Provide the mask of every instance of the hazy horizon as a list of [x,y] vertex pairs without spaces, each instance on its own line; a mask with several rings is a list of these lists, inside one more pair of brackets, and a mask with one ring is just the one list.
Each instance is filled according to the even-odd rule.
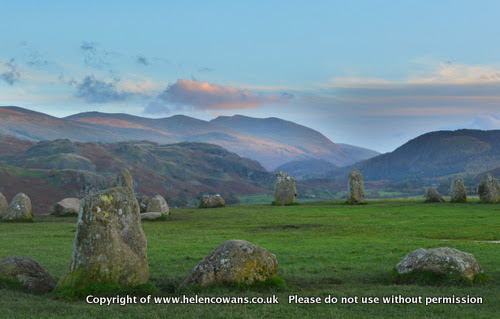
[[382,153],[392,151],[409,140],[430,131],[461,129],[500,129],[500,44],[495,42],[500,23],[496,17],[500,3],[493,1],[447,1],[423,3],[356,1],[345,3],[318,1],[307,3],[271,2],[254,2],[250,5],[231,2],[210,3],[195,1],[189,5],[180,3],[119,1],[78,3],[25,1],[3,3],[0,15],[0,29],[5,30],[0,37],[0,104],[17,106],[59,117],[92,111],[128,114],[153,118],[161,118],[179,114],[205,120],[238,114],[258,118],[276,117],[315,129],[336,143],[344,143],[375,150]]

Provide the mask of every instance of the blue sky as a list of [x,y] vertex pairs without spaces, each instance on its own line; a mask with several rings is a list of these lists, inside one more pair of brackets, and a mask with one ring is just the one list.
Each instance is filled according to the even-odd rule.
[[86,111],[121,112],[150,117],[161,117],[182,114],[208,120],[220,115],[241,114],[258,117],[279,117],[314,128],[335,142],[352,144],[386,152],[425,132],[436,130],[465,128],[500,129],[500,21],[497,16],[500,11],[500,1],[255,1],[245,3],[233,1],[197,1],[183,2],[157,1],[87,1],[83,2],[51,1],[0,1],[0,105],[16,105],[60,117]]

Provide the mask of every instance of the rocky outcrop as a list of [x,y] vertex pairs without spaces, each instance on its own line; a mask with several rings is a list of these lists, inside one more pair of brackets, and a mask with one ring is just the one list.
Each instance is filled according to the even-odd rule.
[[147,208],[147,212],[159,212],[163,214],[164,215],[169,215],[169,207],[163,196],[159,195],[157,195],[152,198],[149,201]]
[[295,197],[297,196],[296,185],[295,179],[290,175],[282,171],[278,171],[275,176],[275,204],[279,206],[284,205],[289,205],[295,203]]
[[225,202],[223,198],[219,195],[204,195],[201,200],[200,203],[199,208],[210,208],[225,207]]
[[23,193],[18,193],[13,199],[7,210],[7,213],[3,216],[2,221],[31,220],[33,219],[31,202],[29,197]]
[[48,272],[38,263],[29,257],[25,257],[11,256],[0,261],[0,278],[14,280],[19,282],[29,291],[41,293],[46,293],[52,291],[55,286],[52,278]]
[[81,200],[77,198],[65,198],[54,205],[52,210],[54,215],[69,215],[73,214],[78,215],[79,211]]
[[114,184],[115,187],[128,187],[133,188],[133,179],[129,171],[125,169],[119,173]]
[[98,282],[104,282],[126,286],[143,284],[148,281],[149,271],[147,259],[147,242],[140,223],[139,207],[133,191],[130,187],[122,187],[109,189],[92,194],[82,200],[80,214],[79,214],[73,251],[67,273],[58,285],[77,290]]
[[492,203],[500,201],[500,186],[498,182],[492,174],[485,174],[481,179],[478,188],[478,194],[482,202]]
[[62,170],[56,171],[54,175],[49,178],[49,182],[59,187],[68,187],[72,188],[77,187],[77,191],[70,196],[82,198],[92,193],[107,189],[110,187],[110,183],[108,181],[105,177],[95,173],[87,171],[82,171],[66,169]]
[[1,192],[0,194],[0,219],[7,213],[8,207],[9,206],[7,201],[3,194]]
[[444,200],[436,189],[431,187],[427,189],[425,199],[426,197],[426,202],[441,202],[441,203],[445,202]]
[[257,281],[265,281],[276,277],[278,269],[278,262],[275,255],[263,248],[252,244],[244,240],[229,240],[220,245],[192,269],[180,283],[181,287],[187,285],[197,285],[206,286],[215,284],[234,283],[232,282],[251,284]]
[[362,174],[357,170],[353,170],[349,175],[348,192],[348,196],[349,196],[347,200],[349,204],[360,204],[363,202],[364,198],[364,184]]
[[458,177],[453,180],[450,191],[450,200],[451,202],[460,203],[465,203],[467,200],[467,193],[466,188],[463,182],[462,178]]
[[415,272],[425,271],[448,276],[449,275],[453,275],[466,278],[472,281],[476,274],[483,273],[483,269],[473,255],[453,248],[443,247],[433,249],[428,249],[428,250],[421,248],[413,251],[408,254],[397,264],[396,269],[400,275]]

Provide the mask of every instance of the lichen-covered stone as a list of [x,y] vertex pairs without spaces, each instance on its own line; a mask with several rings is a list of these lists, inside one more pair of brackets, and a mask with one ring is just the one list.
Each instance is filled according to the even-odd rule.
[[147,212],[159,212],[165,215],[169,215],[169,207],[163,196],[159,195],[157,195],[152,198],[149,201],[147,208]]
[[33,219],[31,202],[29,198],[26,194],[22,193],[18,193],[13,199],[7,210],[7,213],[3,216],[2,221],[9,221],[22,220]]
[[165,215],[160,212],[145,212],[147,213],[142,213],[140,214],[141,220],[154,220],[159,218]]
[[495,202],[500,201],[500,186],[497,180],[493,176],[493,175],[488,173],[481,178],[480,183],[478,187],[478,194],[482,202],[494,203]]
[[278,262],[275,255],[263,248],[252,244],[244,240],[229,240],[220,245],[192,269],[180,283],[181,287],[187,285],[197,285],[206,286],[216,284],[230,283],[234,282],[239,283],[251,284],[257,281],[265,281],[276,277],[278,269]]
[[347,201],[352,204],[359,204],[363,202],[364,198],[364,184],[362,174],[357,170],[353,170],[349,175],[348,192],[348,196],[349,196]]
[[282,171],[278,171],[275,176],[275,205],[289,205],[295,203],[295,197],[297,196],[296,185],[295,179],[290,175]]
[[200,203],[199,207],[202,208],[210,208],[225,207],[225,202],[223,198],[219,195],[204,195],[201,200]]
[[133,188],[133,179],[130,173],[127,169],[125,169],[119,173],[116,179],[114,186],[117,187],[128,187]]
[[150,197],[146,195],[144,195],[142,196],[137,198],[139,205],[140,209],[140,213],[144,213],[147,212],[147,208],[150,200]]
[[453,180],[450,191],[450,201],[453,202],[461,203],[465,203],[467,199],[467,193],[466,188],[463,182],[462,178],[458,177]]
[[432,188],[428,188],[426,192],[426,202],[441,202],[441,203],[445,202],[444,200],[436,189],[431,187]]
[[472,281],[476,274],[483,273],[484,270],[472,254],[466,253],[453,248],[443,247],[433,249],[428,249],[428,250],[421,248],[413,251],[408,254],[397,264],[396,269],[400,275],[412,272],[426,271],[444,275],[453,275],[466,278]]
[[52,291],[55,286],[52,278],[48,272],[38,263],[29,257],[25,257],[11,256],[0,261],[0,278],[3,278],[18,281],[28,290],[40,293],[44,293]]
[[73,214],[78,214],[80,206],[81,200],[77,198],[65,198],[54,205],[52,210],[54,214],[58,215]]
[[8,207],[9,206],[7,201],[3,194],[1,192],[0,194],[0,219],[7,213]]
[[82,200],[80,212],[78,218],[77,227],[73,251],[67,272],[60,282],[59,286],[77,290],[95,283],[104,282],[126,286],[143,284],[148,281],[149,273],[147,258],[147,241],[141,226],[138,204],[133,191],[130,187],[122,187],[109,189],[92,194]]

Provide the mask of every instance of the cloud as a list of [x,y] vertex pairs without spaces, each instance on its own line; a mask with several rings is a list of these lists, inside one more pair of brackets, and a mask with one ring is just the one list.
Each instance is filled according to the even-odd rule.
[[423,59],[415,62],[419,71],[410,72],[406,78],[398,80],[390,80],[366,77],[335,77],[322,89],[318,89],[306,103],[313,105],[328,105],[336,110],[338,114],[344,113],[358,116],[379,117],[396,117],[463,116],[473,116],[477,114],[497,113],[500,102],[500,68],[489,65],[471,65],[459,64],[448,61],[441,63]]
[[345,88],[354,87],[368,87],[384,85],[390,84],[391,82],[387,80],[377,78],[361,77],[344,77],[338,76],[331,79],[329,86],[336,87],[347,87]]
[[214,70],[214,69],[207,67],[200,67],[196,70],[201,73],[213,72]]
[[500,129],[500,113],[496,113],[498,114],[484,114],[476,115],[472,123],[470,123],[467,127],[472,129],[491,130]]
[[18,69],[14,59],[11,59],[10,61],[6,63],[2,63],[2,65],[5,70],[6,71],[0,74],[0,79],[1,79],[8,84],[12,86],[13,85],[17,82],[19,82],[21,75]]
[[98,69],[102,69],[110,67],[109,59],[111,55],[111,53],[98,47],[97,43],[84,41],[81,43],[80,48],[84,56],[84,63],[88,66]]
[[130,92],[125,91],[121,91],[117,89],[117,80],[110,82],[106,82],[95,79],[93,75],[84,78],[81,82],[76,85],[77,93],[76,91],[75,96],[84,100],[89,103],[95,103],[118,102],[123,101],[128,98],[133,96],[135,94]]
[[249,109],[258,107],[265,104],[274,104],[285,103],[292,97],[289,95],[279,97],[273,94],[267,95],[259,94],[255,94],[246,89],[235,88],[228,86],[223,86],[206,82],[199,82],[195,80],[178,79],[175,83],[168,86],[157,98],[157,100],[146,107],[145,112],[150,114],[168,112],[169,110],[168,106],[185,107],[189,107],[200,110],[218,110],[241,109]]
[[408,83],[413,84],[480,84],[496,82],[500,82],[500,68],[496,66],[484,65],[471,65],[454,63],[450,61],[442,62],[437,62],[425,59],[421,59],[413,61],[418,65],[418,69],[423,71],[416,72],[409,76]]
[[27,64],[32,67],[36,67],[40,68],[45,66],[49,64],[49,63],[41,53],[36,49],[32,47],[26,47],[26,52]]
[[150,64],[150,63],[146,57],[142,56],[137,56],[136,58],[136,62],[137,64],[141,64],[145,66],[151,65]]

